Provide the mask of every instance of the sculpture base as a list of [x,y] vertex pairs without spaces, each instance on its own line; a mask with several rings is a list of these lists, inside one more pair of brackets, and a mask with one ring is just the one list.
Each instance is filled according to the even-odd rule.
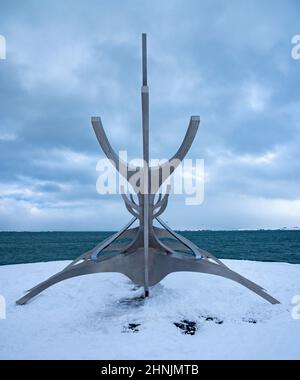
[[[246,287],[272,304],[277,304],[280,302],[272,297],[260,286],[231,270],[220,261],[206,251],[200,249],[191,242],[182,236],[171,230],[161,219],[157,220],[168,229],[154,227],[154,233],[157,238],[157,246],[155,247],[149,247],[148,259],[148,266],[149,286],[153,286],[159,282],[170,273],[182,271],[197,272],[215,275],[227,278],[236,282]],[[27,294],[18,300],[17,304],[22,305],[26,303],[32,298],[51,286],[66,279],[87,274],[109,272],[117,272],[123,274],[133,281],[133,283],[139,286],[144,286],[144,251],[143,247],[136,248],[132,251],[133,247],[138,242],[134,238],[139,230],[135,228],[127,229],[134,221],[130,221],[122,230],[106,239],[93,249],[80,256],[60,272],[56,274],[40,284],[29,290]],[[130,237],[133,238],[131,242],[123,242]],[[163,242],[164,237],[169,242]],[[161,248],[157,247],[161,242]],[[149,296],[148,291],[145,297]]]

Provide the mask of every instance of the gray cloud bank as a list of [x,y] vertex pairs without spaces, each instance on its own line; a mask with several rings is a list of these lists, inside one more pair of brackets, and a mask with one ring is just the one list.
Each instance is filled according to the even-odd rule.
[[165,217],[174,228],[215,228],[219,229],[292,227],[300,224],[300,91],[300,62],[291,58],[291,37],[300,33],[299,25],[300,5],[299,1],[136,1],[8,1],[2,0],[0,6],[0,32],[7,40],[7,59],[0,62],[0,230],[90,230],[117,229],[129,218],[119,196],[100,196],[96,191],[96,162],[103,156],[90,125],[90,115],[101,115],[106,130],[116,150],[127,149],[132,157],[141,156],[140,73],[140,33],[148,32],[151,115],[151,155],[156,158],[170,156],[182,141],[190,115],[201,114],[200,131],[188,157],[205,159],[205,200],[201,206],[185,206],[182,197],[173,196]]

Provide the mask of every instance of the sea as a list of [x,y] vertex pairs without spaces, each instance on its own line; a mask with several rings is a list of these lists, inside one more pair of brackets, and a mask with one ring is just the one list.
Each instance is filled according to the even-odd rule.
[[[261,261],[276,262],[284,262],[300,264],[300,230],[284,230],[218,231],[203,230],[199,231],[178,231],[184,236],[193,242],[201,248],[210,252],[219,258],[224,259],[235,259]],[[61,260],[71,260],[93,247],[114,232],[104,232],[0,232],[0,265],[41,262]]]

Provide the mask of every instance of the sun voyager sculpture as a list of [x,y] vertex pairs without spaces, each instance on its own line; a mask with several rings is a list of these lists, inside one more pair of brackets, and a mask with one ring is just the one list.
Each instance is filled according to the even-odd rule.
[[[167,206],[170,190],[168,186],[164,195],[160,191],[162,185],[173,172],[186,155],[190,148],[197,132],[200,121],[199,116],[192,116],[189,122],[188,129],[180,147],[171,159],[161,165],[155,166],[149,166],[149,89],[147,81],[147,45],[146,34],[142,33],[142,85],[141,90],[142,112],[143,147],[143,166],[131,166],[117,155],[110,144],[102,125],[101,117],[92,117],[91,122],[98,141],[107,158],[112,161],[116,169],[133,187],[136,192],[135,196],[122,193],[124,203],[132,218],[123,228],[74,260],[62,270],[45,281],[28,290],[26,294],[16,302],[22,305],[49,287],[57,283],[70,278],[94,273],[109,272],[117,272],[123,274],[133,281],[133,283],[144,288],[144,296],[149,297],[149,288],[158,283],[170,273],[181,271],[190,271],[220,276],[234,281],[246,287],[272,304],[280,303],[276,299],[269,295],[262,287],[233,271],[210,253],[200,248],[184,237],[170,228],[160,217]],[[140,181],[131,181],[138,174],[142,174]],[[154,226],[153,221],[157,221],[160,227]],[[132,227],[135,221],[139,223],[137,227]]]

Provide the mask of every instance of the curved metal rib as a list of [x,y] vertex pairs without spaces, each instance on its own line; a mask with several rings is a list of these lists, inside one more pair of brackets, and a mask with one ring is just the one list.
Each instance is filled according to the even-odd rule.
[[96,261],[98,253],[107,247],[109,245],[123,234],[137,219],[136,217],[133,217],[126,226],[125,226],[119,231],[111,236],[108,242],[102,246],[100,250],[94,250],[94,251],[91,256],[91,259]]
[[169,254],[175,255],[175,256],[179,254],[173,249],[159,239],[155,231],[155,229],[153,229],[152,234],[152,236],[154,240],[155,246],[156,246]]
[[158,199],[156,203],[154,205],[153,211],[154,210],[162,206],[162,205],[165,201],[165,198],[169,196],[171,188],[171,186],[169,185],[167,185],[166,191],[164,195],[161,194],[163,193],[159,193]]
[[[177,251],[177,250],[187,254],[190,254],[191,250],[188,248],[183,244],[181,242],[174,238],[172,238],[172,240],[166,242],[166,243],[168,246],[170,248]],[[193,255],[192,255],[193,257],[195,256]]]
[[[158,239],[160,244],[163,243],[168,249],[172,249],[172,254],[176,253],[178,256],[178,252],[174,251],[174,250],[178,249],[182,251],[187,250],[186,254],[188,255],[187,257],[195,259],[195,253],[185,244],[184,244],[173,235],[165,229],[163,228],[155,227],[154,225],[153,229],[156,239]],[[165,238],[170,239],[170,240],[166,242],[166,244],[160,239]],[[198,256],[199,259],[202,259],[202,256]],[[191,252],[192,254],[188,253]]]
[[198,116],[191,116],[188,128],[185,136],[181,145],[178,150],[170,160],[177,159],[181,161],[182,161],[188,152],[192,144],[197,132],[200,122],[200,117]]
[[182,143],[177,152],[173,156],[173,157],[166,162],[161,165],[150,168],[151,176],[151,192],[156,193],[162,184],[174,171],[178,167],[179,163],[183,160],[190,148],[196,135],[200,122],[200,116],[191,116],[188,128]]
[[93,261],[86,261],[70,268],[66,270],[59,272],[45,281],[41,283],[34,288],[24,296],[17,301],[16,302],[17,304],[22,305],[28,302],[32,298],[51,286],[64,280],[74,277],[93,273],[104,272],[122,272],[118,259],[116,260],[121,255],[114,255],[110,260],[106,260],[98,263]]
[[271,296],[260,286],[226,267],[220,265],[206,260],[185,260],[174,258],[173,259],[172,255],[163,257],[161,255],[159,258],[161,262],[160,265],[165,270],[160,273],[160,277],[156,279],[157,282],[167,275],[173,272],[183,271],[187,271],[205,273],[215,275],[229,279],[234,281],[244,286],[250,290],[266,300],[272,304],[279,304],[280,302],[276,299]]
[[90,256],[93,257],[97,256],[99,252],[100,252],[107,247],[114,241],[122,235],[137,219],[136,217],[133,217],[121,230],[114,234],[110,236],[90,250],[84,253],[78,257],[68,265],[64,268],[67,269],[73,266],[78,262],[85,258]]
[[[81,261],[90,259],[92,253],[98,250],[98,252],[102,251],[102,250],[107,248],[114,242],[109,242],[112,237],[113,236],[110,236],[103,241],[90,250],[85,252],[74,260],[63,269],[62,272],[71,268],[72,267],[76,266]],[[133,242],[127,243],[127,245],[124,250],[125,251],[130,247],[135,240],[139,230],[139,227],[136,227],[131,229],[127,229],[118,237],[126,238],[134,236],[134,238]],[[36,288],[40,286],[40,284],[39,284],[27,290],[27,292],[31,292],[32,291]],[[50,280],[51,278],[56,276],[56,274],[52,276],[47,280]]]
[[133,208],[132,208],[130,203],[131,203],[127,197],[126,196],[126,195],[121,193],[121,195],[124,201],[126,209],[127,209],[129,213],[131,213],[134,217],[138,218],[142,217],[137,213],[135,212]]
[[[138,214],[125,202],[125,206],[129,213],[132,214],[135,218],[139,218],[142,216]],[[127,198],[123,198],[124,200]]]
[[166,194],[163,198],[161,202],[161,206],[159,210],[158,211],[154,213],[153,218],[156,218],[164,212],[166,208],[167,207],[169,194]]
[[109,142],[103,127],[102,122],[100,117],[92,117],[91,119],[92,125],[98,141],[103,151],[107,157],[109,159],[113,162],[115,166],[117,171],[125,178],[129,180],[131,176],[137,172],[139,168],[127,165],[129,164],[122,160],[113,149]]
[[[114,250],[116,249],[121,252],[118,253],[127,253],[128,249],[130,249],[137,241],[140,235],[141,226],[138,227],[126,230],[121,236],[122,239],[129,237],[133,239],[129,242],[117,242],[119,241],[114,242],[105,248],[105,250],[109,251],[110,250]],[[101,256],[97,258],[97,261],[99,261],[101,257]]]
[[125,203],[126,206],[127,204],[129,208],[137,211],[137,213],[135,213],[135,216],[137,216],[141,214],[141,209],[136,203],[131,201],[127,196],[124,191],[124,187],[122,185],[121,188],[121,195]]
[[161,201],[162,195],[162,193],[159,193],[158,196],[156,203],[157,204]]
[[[186,271],[205,273],[227,278],[236,282],[246,287],[272,304],[277,304],[280,302],[268,294],[262,287],[233,271],[228,268],[219,265],[206,260],[184,259],[170,255],[163,255],[158,252],[150,250],[150,261],[152,262],[150,274],[150,286],[154,285],[160,281],[169,274],[173,272]],[[33,290],[17,301],[20,305],[24,304],[47,288],[59,282],[72,277],[84,275],[92,273],[107,272],[118,272],[124,274],[137,284],[143,285],[143,277],[135,268],[141,268],[143,263],[143,258],[139,250],[131,255],[118,254],[100,262],[86,261],[68,269],[60,272],[40,284]]]
[[220,265],[226,267],[226,265],[220,260],[215,257],[215,256],[204,250],[203,250],[186,238],[172,230],[167,224],[163,222],[163,220],[157,217],[156,220],[173,236],[191,250],[193,251],[196,256],[196,257],[201,258],[201,257],[210,258],[216,262]]
[[133,203],[138,206],[137,202],[136,202],[132,193],[128,194],[130,195],[130,199],[132,202]]

